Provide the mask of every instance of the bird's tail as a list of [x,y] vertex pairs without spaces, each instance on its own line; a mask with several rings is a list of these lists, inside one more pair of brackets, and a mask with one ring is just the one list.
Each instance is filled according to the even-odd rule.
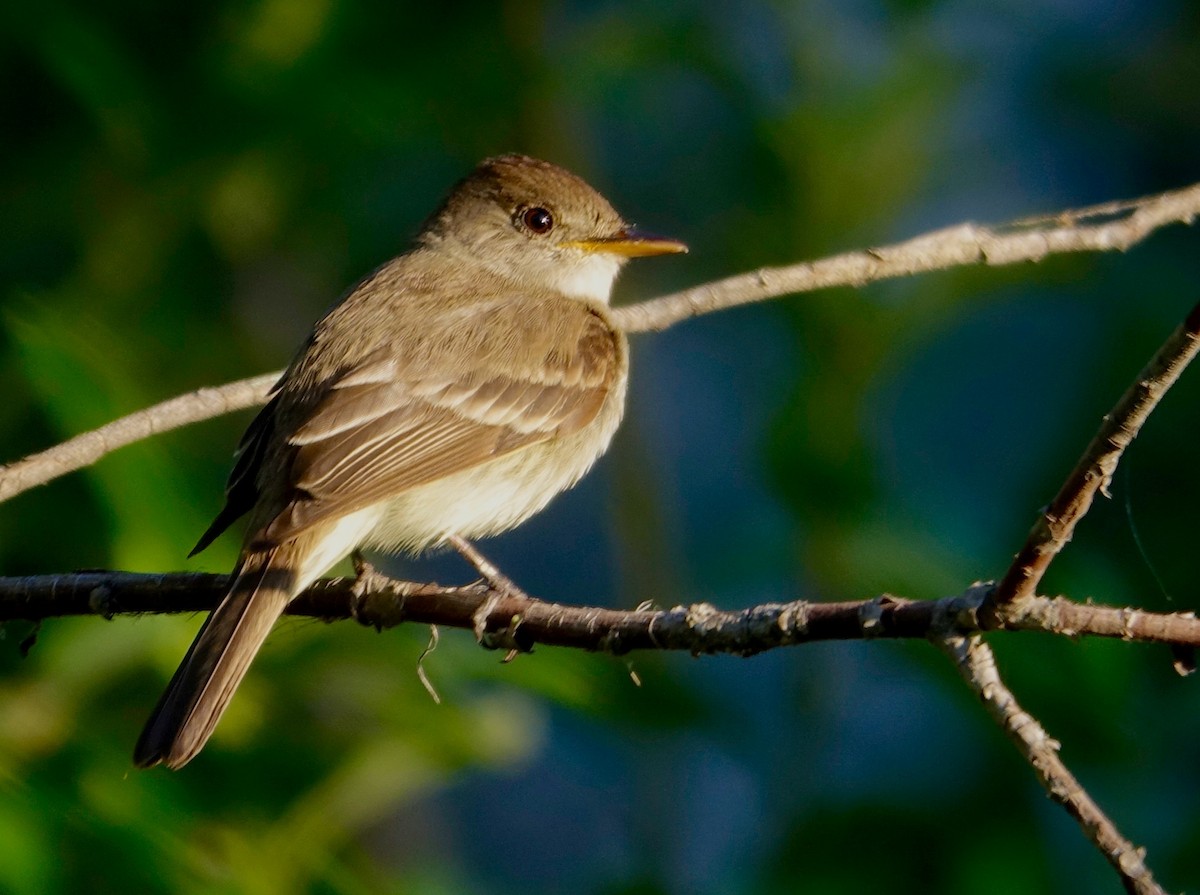
[[297,542],[293,541],[262,551],[247,554],[230,590],[205,622],[145,726],[134,750],[134,763],[142,768],[162,763],[171,768],[181,768],[199,752],[209,738],[264,640],[292,597],[309,582],[297,580],[296,570],[301,564]]

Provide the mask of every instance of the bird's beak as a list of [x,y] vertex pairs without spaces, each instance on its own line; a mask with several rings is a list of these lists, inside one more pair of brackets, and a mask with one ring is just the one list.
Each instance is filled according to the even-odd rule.
[[623,229],[612,236],[588,240],[579,240],[563,242],[560,246],[581,249],[590,252],[603,252],[616,254],[626,257],[640,257],[679,253],[685,253],[689,250],[686,245],[676,240],[630,229]]

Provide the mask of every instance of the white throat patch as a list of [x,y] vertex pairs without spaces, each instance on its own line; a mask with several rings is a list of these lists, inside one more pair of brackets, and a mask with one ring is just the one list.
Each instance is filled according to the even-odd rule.
[[621,259],[608,253],[596,252],[587,254],[576,263],[563,271],[556,284],[560,291],[571,297],[595,301],[605,304],[609,302],[613,285],[621,267]]

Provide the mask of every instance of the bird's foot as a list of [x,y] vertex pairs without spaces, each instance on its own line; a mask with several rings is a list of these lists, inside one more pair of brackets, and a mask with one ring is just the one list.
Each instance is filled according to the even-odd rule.
[[505,661],[510,661],[516,652],[529,650],[512,645],[514,638],[510,636],[520,624],[519,616],[513,619],[508,628],[494,636],[488,630],[488,618],[506,596],[528,601],[532,598],[485,557],[467,540],[456,535],[447,540],[475,569],[489,588],[489,596],[473,614],[474,630],[478,642],[485,646],[496,648],[506,644],[510,647]]
[[350,555],[355,574],[355,581],[351,588],[351,616],[361,624],[382,630],[382,627],[377,620],[372,620],[366,609],[366,603],[371,594],[384,590],[386,586],[392,583],[390,579],[381,573],[369,562],[361,551],[356,550]]

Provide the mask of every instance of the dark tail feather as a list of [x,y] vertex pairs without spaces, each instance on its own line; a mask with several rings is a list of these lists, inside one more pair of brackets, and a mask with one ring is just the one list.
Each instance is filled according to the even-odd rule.
[[189,553],[187,558],[192,558],[204,550],[238,519],[247,511],[245,507],[234,505],[228,501]]
[[295,582],[294,565],[297,559],[294,543],[247,556],[230,591],[207,619],[149,719],[134,750],[134,763],[141,768],[161,763],[176,769],[190,761],[204,746],[270,630],[291,599]]

